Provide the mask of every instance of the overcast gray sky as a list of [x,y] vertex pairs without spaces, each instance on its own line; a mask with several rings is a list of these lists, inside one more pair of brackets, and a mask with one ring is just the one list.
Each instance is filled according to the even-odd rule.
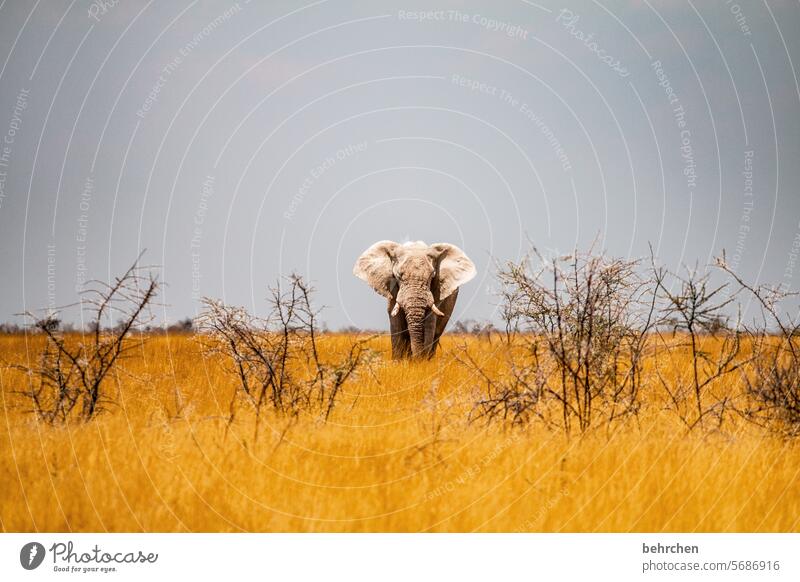
[[4,1],[0,9],[0,318],[10,322],[20,310],[71,303],[83,280],[117,275],[146,247],[146,262],[160,265],[166,308],[158,314],[170,320],[197,313],[199,296],[216,296],[263,314],[266,285],[294,270],[312,279],[329,326],[387,327],[384,301],[350,273],[354,260],[367,246],[380,239],[450,242],[461,246],[478,266],[479,276],[462,289],[455,318],[493,318],[492,259],[518,259],[529,239],[543,250],[566,250],[599,239],[599,245],[617,256],[643,256],[649,241],[665,264],[706,263],[723,248],[743,277],[800,287],[800,196],[799,2],[658,1],[572,2],[342,2],[249,2]]

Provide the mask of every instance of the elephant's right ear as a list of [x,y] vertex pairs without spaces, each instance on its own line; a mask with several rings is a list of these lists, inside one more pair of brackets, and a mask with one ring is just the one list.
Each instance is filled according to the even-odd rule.
[[388,299],[392,298],[392,287],[394,282],[393,263],[394,252],[398,244],[392,241],[384,240],[374,244],[361,254],[354,265],[353,274],[366,282],[378,293]]

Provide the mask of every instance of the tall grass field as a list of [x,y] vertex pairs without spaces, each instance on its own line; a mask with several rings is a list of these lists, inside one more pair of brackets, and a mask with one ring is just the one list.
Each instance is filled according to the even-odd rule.
[[[104,409],[88,422],[46,423],[34,414],[25,392],[33,378],[9,364],[30,362],[38,358],[45,339],[37,334],[0,336],[2,427],[0,431],[0,525],[5,532],[647,532],[800,532],[800,450],[793,440],[761,429],[734,412],[702,430],[688,428],[671,407],[651,362],[644,365],[639,410],[616,423],[599,422],[583,433],[566,433],[534,418],[522,425],[488,421],[475,413],[475,403],[485,391],[485,380],[463,361],[466,352],[488,375],[505,373],[507,346],[500,335],[444,335],[439,353],[429,361],[391,361],[388,336],[368,340],[378,356],[343,385],[328,418],[309,409],[291,416],[265,408],[257,422],[253,410],[240,403],[232,417],[231,402],[237,385],[222,356],[209,353],[196,333],[143,336],[104,382]],[[741,374],[733,373],[714,381],[708,393],[715,398],[736,397],[742,390]],[[354,337],[326,333],[318,339],[323,358],[347,352]],[[661,376],[689,374],[690,360],[673,351],[668,369],[661,363]],[[715,350],[713,338],[706,338],[708,351]]]

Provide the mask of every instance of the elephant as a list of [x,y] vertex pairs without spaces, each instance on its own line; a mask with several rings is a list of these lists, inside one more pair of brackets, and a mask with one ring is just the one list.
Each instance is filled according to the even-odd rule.
[[360,255],[353,268],[353,274],[367,283],[379,294],[388,300],[387,310],[389,314],[392,354],[393,359],[415,358],[420,359],[432,357],[437,349],[440,338],[453,312],[460,287],[474,278],[477,272],[474,264],[461,249],[454,245],[446,243],[428,245],[422,241],[400,243],[384,240],[375,243]]

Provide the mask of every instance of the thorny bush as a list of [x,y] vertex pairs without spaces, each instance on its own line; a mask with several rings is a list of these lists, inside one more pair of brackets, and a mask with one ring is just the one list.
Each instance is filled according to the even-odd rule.
[[230,374],[236,379],[237,387],[230,403],[230,422],[234,421],[239,404],[244,403],[255,411],[257,432],[259,419],[266,408],[293,417],[303,412],[316,412],[327,420],[333,411],[342,387],[363,368],[369,367],[376,353],[365,346],[370,338],[353,339],[348,352],[338,358],[322,357],[318,312],[311,303],[312,290],[300,276],[292,275],[285,280],[285,287],[279,283],[269,289],[270,310],[265,318],[255,317],[242,308],[226,305],[219,300],[207,298],[203,300],[204,309],[196,321],[201,340],[208,353],[221,354],[227,363]]
[[[649,269],[638,260],[623,260],[589,252],[546,258],[535,249],[521,261],[499,265],[497,276],[501,285],[501,312],[505,323],[506,344],[493,350],[492,358],[503,352],[507,362],[496,374],[465,346],[458,357],[478,377],[477,396],[469,418],[521,427],[535,420],[568,434],[601,427],[610,431],[617,421],[639,415],[642,389],[664,391],[667,410],[677,415],[688,429],[720,429],[730,414],[736,414],[784,436],[800,436],[800,323],[778,309],[782,301],[794,295],[768,286],[750,286],[725,264],[724,255],[716,261],[717,273],[728,277],[728,282],[712,283],[711,273],[688,269],[683,277],[657,266],[652,255]],[[748,292],[761,315],[750,325],[743,322],[739,297]]]
[[91,281],[82,293],[79,306],[84,316],[88,315],[90,321],[89,328],[79,333],[65,333],[62,329],[58,311],[41,314],[30,312],[25,313],[30,322],[29,328],[44,336],[44,346],[35,363],[18,364],[14,366],[27,374],[29,378],[28,388],[21,392],[32,405],[32,409],[39,419],[51,424],[62,423],[74,418],[83,421],[91,420],[112,401],[106,386],[110,376],[117,371],[119,361],[145,340],[143,335],[131,336],[152,319],[148,309],[159,289],[158,281],[146,267],[140,267],[137,260],[125,273],[111,283]]

